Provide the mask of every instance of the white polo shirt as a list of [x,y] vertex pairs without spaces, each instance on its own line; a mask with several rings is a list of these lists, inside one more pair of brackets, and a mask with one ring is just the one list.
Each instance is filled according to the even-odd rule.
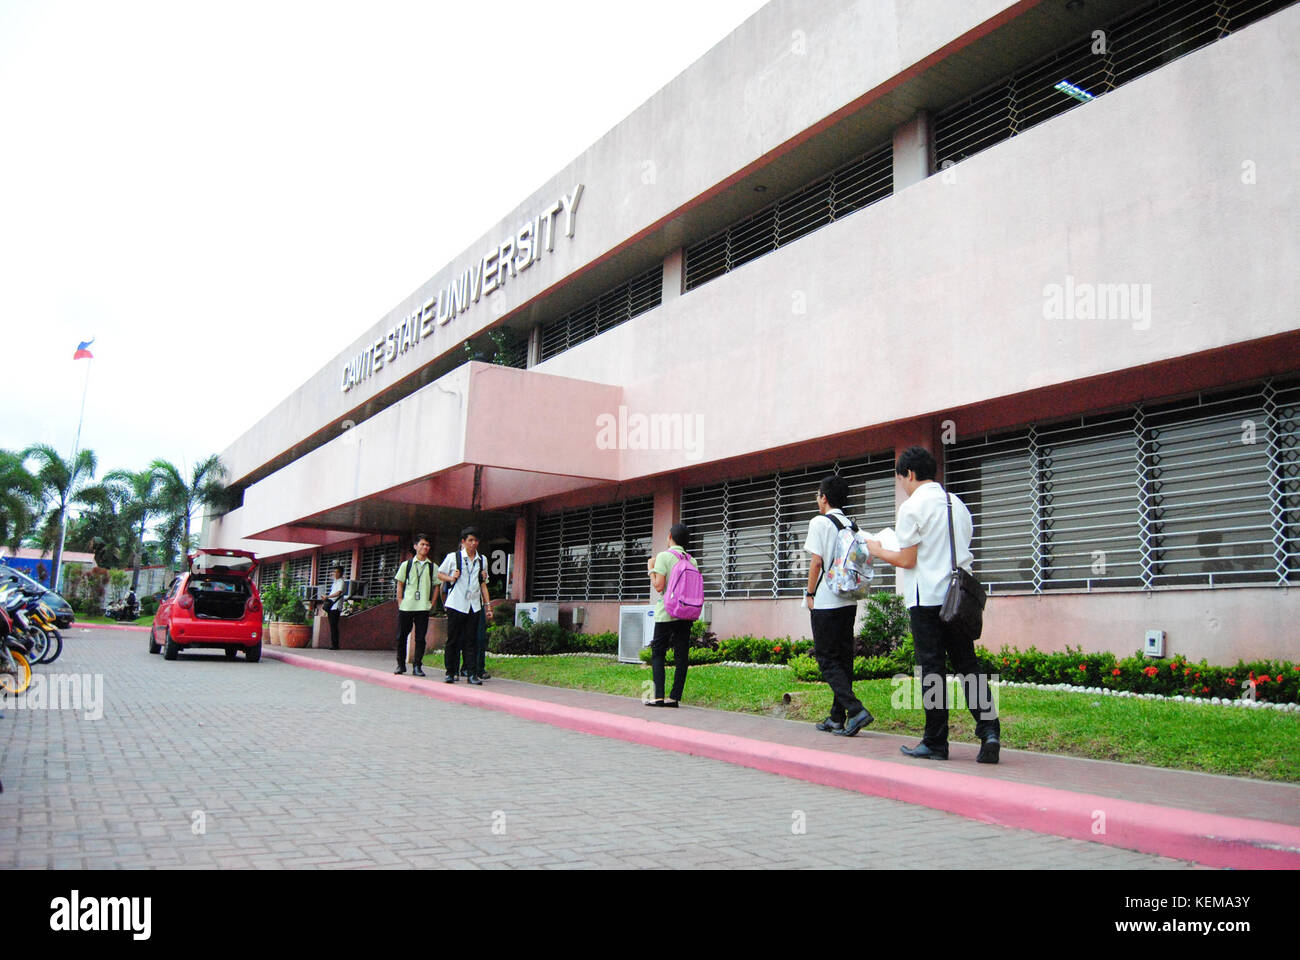
[[[949,542],[947,506],[943,487],[935,481],[928,481],[919,486],[899,508],[895,527],[901,549],[919,544],[916,566],[910,569],[899,568],[903,596],[907,606],[938,606],[943,603],[952,572],[951,551]],[[951,495],[952,513],[957,564],[968,571],[972,571],[973,557],[970,547],[973,531],[973,522],[968,509],[956,495]]]
[[[461,553],[461,574],[449,591],[445,603],[447,607],[462,613],[475,613],[482,608],[482,593],[480,585],[483,571],[483,554],[477,553],[472,562],[462,548]],[[450,552],[439,567],[439,572],[449,576],[455,574],[457,567],[457,552]]]

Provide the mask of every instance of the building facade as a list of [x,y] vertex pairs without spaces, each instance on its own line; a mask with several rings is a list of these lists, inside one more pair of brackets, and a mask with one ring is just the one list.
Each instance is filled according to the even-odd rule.
[[874,530],[891,524],[899,495],[891,466],[900,449],[922,442],[974,513],[976,572],[991,589],[984,644],[1132,652],[1150,628],[1166,631],[1168,652],[1219,661],[1300,654],[1300,155],[1298,112],[1286,92],[1300,79],[1300,7],[1291,0],[975,0],[951,5],[912,0],[773,0],[398,305],[222,454],[243,504],[205,525],[205,544],[256,549],[271,575],[285,562],[298,582],[323,583],[335,562],[383,596],[412,531],[431,532],[441,553],[471,518],[482,528],[500,585],[515,597],[583,608],[586,630],[616,629],[618,604],[649,601],[645,561],[678,519],[691,526],[719,634],[807,635],[804,538],[819,478],[834,469],[851,480],[850,514]]

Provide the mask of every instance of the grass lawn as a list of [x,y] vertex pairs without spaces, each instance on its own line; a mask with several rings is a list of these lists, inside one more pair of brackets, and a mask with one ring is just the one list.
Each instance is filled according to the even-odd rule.
[[149,626],[153,623],[153,614],[146,615],[133,620],[118,621],[106,616],[88,616],[76,613],[73,626],[83,625],[110,624]]
[[[1263,709],[1255,710],[1017,688],[1002,688],[999,703],[1005,747],[1268,780],[1300,782],[1300,714]],[[799,683],[789,671],[704,665],[690,668],[684,701],[690,705],[815,721],[829,714],[831,695],[824,683]],[[488,672],[497,677],[639,698],[650,677],[649,667],[583,657],[498,659],[488,655]],[[924,727],[921,710],[896,709],[892,704],[895,687],[890,679],[855,682],[855,693],[877,718],[871,729],[920,736]],[[963,710],[950,711],[950,737],[955,741],[976,742],[973,718]],[[442,670],[442,654],[426,655],[425,664]],[[796,694],[788,708],[781,705],[785,693]]]

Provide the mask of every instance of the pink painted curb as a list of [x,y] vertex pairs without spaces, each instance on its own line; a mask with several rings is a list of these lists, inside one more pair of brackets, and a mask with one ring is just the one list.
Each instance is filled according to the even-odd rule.
[[798,779],[938,809],[975,820],[1226,868],[1300,869],[1300,827],[1134,802],[1095,795],[854,757],[689,728],[405,676],[263,648],[265,655],[289,664],[420,694],[439,700],[492,709],[571,730],[719,760]]
[[148,632],[151,628],[147,626],[120,624],[112,624],[80,623],[75,621],[68,629],[78,628],[88,630],[108,630],[137,631]]

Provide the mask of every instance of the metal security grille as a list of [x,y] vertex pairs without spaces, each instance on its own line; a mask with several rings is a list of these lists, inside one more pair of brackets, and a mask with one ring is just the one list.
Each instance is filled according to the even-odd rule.
[[365,583],[366,597],[388,599],[396,597],[396,588],[393,577],[402,558],[400,545],[393,543],[363,548],[358,580]]
[[615,288],[555,321],[543,324],[541,335],[541,359],[546,360],[659,305],[662,299],[663,267],[662,262],[644,273]]
[[283,563],[261,564],[258,569],[258,583],[259,591],[272,584],[278,583],[283,566]]
[[289,560],[289,576],[290,584],[296,588],[310,585],[311,575],[312,559],[310,555],[305,557],[296,558]]
[[[682,519],[691,531],[691,552],[701,567],[706,597],[717,599],[765,599],[802,596],[807,585],[809,555],[803,549],[810,519],[817,514],[816,495],[821,478],[836,472],[849,482],[850,497],[844,512],[863,528],[875,532],[895,521],[893,454],[882,454],[849,461],[839,461],[687,489],[682,492]],[[873,583],[876,588],[893,589],[893,569],[882,564]]]
[[338,552],[321,554],[317,584],[328,589],[333,581],[332,570],[336,565],[342,567],[344,579],[350,579],[352,559],[352,550],[347,550]]
[[943,110],[935,118],[936,163],[942,167],[966,158],[1105,93],[1285,7],[1296,0],[1161,0],[1084,36],[1026,68]]
[[949,449],[945,469],[950,488],[969,506],[975,522],[974,550],[977,576],[998,592],[1131,587],[1290,583],[1300,581],[1300,379],[1199,395],[1172,403],[1139,405],[1122,412],[968,440]]
[[563,601],[644,599],[648,590],[646,563],[652,552],[653,520],[653,499],[647,497],[594,507],[570,510],[538,516],[533,543],[532,584],[532,599]]
[[745,219],[686,249],[684,259],[685,289],[689,291],[725,273],[890,195],[893,189],[892,142],[853,161],[801,188]]

